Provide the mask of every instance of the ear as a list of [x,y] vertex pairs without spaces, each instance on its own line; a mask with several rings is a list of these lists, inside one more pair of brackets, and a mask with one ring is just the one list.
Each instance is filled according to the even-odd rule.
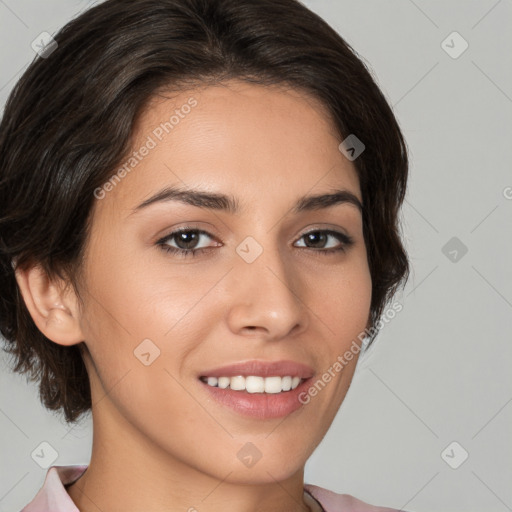
[[59,279],[50,280],[44,269],[37,264],[26,269],[16,269],[15,273],[17,282],[27,308],[34,322],[40,331],[49,339],[60,345],[70,346],[82,342],[84,338],[80,324],[80,318],[77,298],[71,286],[67,290],[66,283]]

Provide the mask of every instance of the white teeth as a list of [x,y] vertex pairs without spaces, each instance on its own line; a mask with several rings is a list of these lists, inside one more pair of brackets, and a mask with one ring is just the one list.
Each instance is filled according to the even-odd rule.
[[284,391],[288,391],[291,389],[292,381],[292,377],[288,376],[282,378],[282,390]]
[[258,376],[235,376],[231,377],[201,377],[202,381],[213,387],[218,387],[224,389],[229,388],[238,391],[246,391],[249,393],[265,393],[274,394],[289,391],[296,388],[301,383],[301,378],[297,376],[283,376],[285,377],[275,376],[264,377]]
[[241,376],[235,376],[230,378],[230,388],[233,390],[244,390],[245,388],[245,377]]
[[[228,377],[219,377],[218,380],[218,387],[221,388],[225,389],[226,388],[230,385],[230,378]],[[210,385],[211,385],[209,382],[207,383]]]
[[265,391],[265,378],[258,376],[248,376],[245,380],[245,388],[247,392],[252,393],[261,393]]
[[280,393],[282,389],[282,378],[278,376],[273,376],[275,377],[266,377],[265,380],[265,392],[268,393]]

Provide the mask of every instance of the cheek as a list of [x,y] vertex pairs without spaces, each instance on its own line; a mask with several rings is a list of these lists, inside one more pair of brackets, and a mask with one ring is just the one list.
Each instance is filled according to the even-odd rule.
[[366,327],[370,311],[372,292],[372,281],[368,265],[365,256],[360,258],[354,258],[351,263],[340,267],[325,277],[323,286],[316,285],[315,299],[317,311],[330,329],[330,333],[336,340],[337,349],[341,345],[350,344]]
[[[142,390],[154,396],[156,390],[168,392],[167,396],[180,395],[180,388],[174,389],[170,373],[178,379],[183,377],[187,370],[184,363],[190,353],[200,346],[202,340],[206,339],[216,317],[220,318],[219,307],[208,292],[220,278],[215,270],[196,276],[188,269],[189,278],[182,268],[180,273],[168,265],[162,265],[162,259],[149,257],[144,261],[126,254],[119,261],[108,257],[109,251],[105,249],[104,257],[95,259],[99,264],[88,268],[88,289],[84,321],[85,340],[94,362],[94,370],[104,389],[110,389],[129,372],[124,384],[131,388],[139,381],[140,390],[132,389],[129,394],[132,398],[137,397],[136,403],[143,399]],[[152,402],[146,400],[147,407]]]

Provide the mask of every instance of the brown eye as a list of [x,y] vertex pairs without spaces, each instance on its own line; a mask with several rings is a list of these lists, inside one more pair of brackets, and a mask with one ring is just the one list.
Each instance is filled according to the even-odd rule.
[[201,235],[196,231],[181,231],[173,236],[173,240],[174,239],[178,248],[187,250],[190,249],[194,249],[196,245],[200,239]]
[[[213,248],[213,246],[197,247],[200,243],[207,243],[208,238],[213,239],[214,237],[206,231],[198,229],[180,229],[171,233],[158,241],[157,243],[161,248],[167,252],[175,254],[179,256],[195,256],[196,254]],[[174,242],[174,246],[170,244]]]
[[347,247],[353,244],[353,239],[347,235],[343,233],[330,230],[314,230],[302,235],[301,240],[304,239],[305,243],[302,247],[310,249],[318,249],[320,252],[329,253],[346,250]]

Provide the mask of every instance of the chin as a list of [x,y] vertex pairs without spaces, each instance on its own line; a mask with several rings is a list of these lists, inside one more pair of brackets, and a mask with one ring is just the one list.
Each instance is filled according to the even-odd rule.
[[275,484],[276,481],[285,481],[304,469],[305,462],[296,466],[288,464],[283,465],[283,460],[272,463],[263,464],[261,460],[250,468],[238,468],[230,474],[226,480],[234,484],[245,485],[256,485]]
[[[260,454],[255,453],[256,457],[251,460],[249,455],[253,447],[248,443],[239,450],[241,460],[232,466],[234,472],[230,475],[229,480],[234,482],[252,484],[264,484],[287,480],[299,472],[303,471],[305,464],[312,450],[307,450],[297,451],[297,440],[295,439],[295,447],[289,447],[284,444],[279,445],[279,447],[271,445],[262,449]],[[304,442],[303,447],[309,446],[307,442]]]

